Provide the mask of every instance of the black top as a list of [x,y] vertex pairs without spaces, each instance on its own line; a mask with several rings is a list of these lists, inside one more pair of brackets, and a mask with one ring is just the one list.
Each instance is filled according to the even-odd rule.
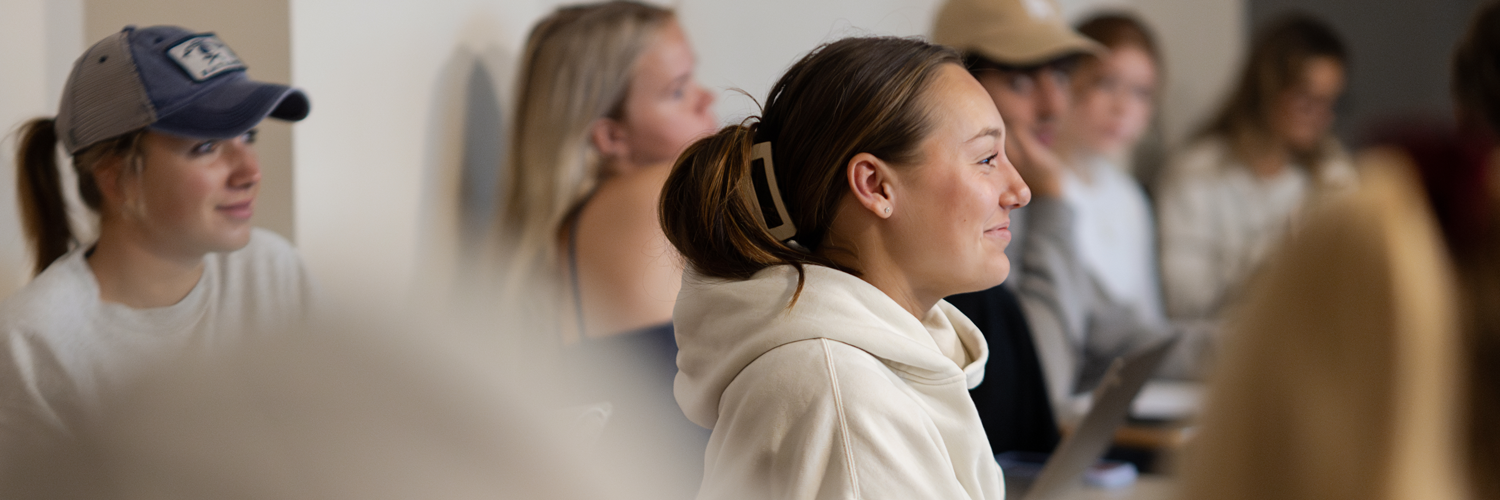
[[1051,409],[1043,372],[1028,323],[1014,294],[1004,284],[984,291],[951,296],[946,299],[976,324],[986,339],[990,353],[983,382],[970,392],[994,453],[1010,451],[1051,452],[1060,441],[1060,434]]

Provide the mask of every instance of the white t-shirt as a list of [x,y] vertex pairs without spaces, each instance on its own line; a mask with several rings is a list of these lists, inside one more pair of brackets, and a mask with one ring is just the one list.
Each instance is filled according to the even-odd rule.
[[45,446],[44,440],[68,436],[97,413],[105,395],[129,382],[138,373],[166,359],[211,352],[234,342],[247,332],[272,330],[307,317],[313,285],[293,247],[285,240],[270,231],[255,229],[247,246],[234,252],[207,254],[203,273],[195,287],[177,304],[159,308],[137,309],[100,300],[99,286],[86,259],[88,248],[80,247],[58,259],[15,295],[0,303],[0,398],[0,455],[22,446]]
[[1067,175],[1062,198],[1075,214],[1074,235],[1079,256],[1091,274],[1114,302],[1131,307],[1142,320],[1157,322],[1163,318],[1157,269],[1153,215],[1144,191],[1136,181],[1119,168],[1101,159],[1079,161],[1078,167],[1085,175]]

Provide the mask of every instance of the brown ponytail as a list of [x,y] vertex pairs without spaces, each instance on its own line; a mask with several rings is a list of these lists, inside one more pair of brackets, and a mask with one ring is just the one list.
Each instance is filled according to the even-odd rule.
[[793,248],[773,237],[758,221],[751,208],[739,194],[739,183],[747,174],[753,140],[758,124],[746,120],[746,124],[730,126],[693,144],[685,151],[664,186],[660,214],[665,233],[669,240],[698,272],[708,276],[745,279],[767,266],[785,263],[801,268],[802,264],[815,264],[841,268],[829,259]]
[[[839,265],[826,256],[834,249],[822,248],[841,199],[849,192],[844,167],[855,154],[868,153],[899,167],[919,162],[919,145],[932,129],[922,94],[943,64],[961,64],[958,54],[949,48],[914,39],[877,37],[844,39],[817,48],[793,65],[771,90],[762,116],[724,129],[691,145],[679,158],[663,189],[660,211],[664,234],[695,271],[706,276],[742,280],[771,265],[790,264],[801,273],[803,265],[821,265],[858,275],[859,271]],[[772,145],[772,161],[789,216],[798,229],[794,239],[805,251],[775,239],[738,194],[740,182],[746,182],[752,145],[769,141]]]
[[69,225],[57,162],[57,137],[53,119],[39,118],[30,121],[23,126],[17,156],[17,186],[23,226],[27,239],[31,243],[34,257],[33,272],[37,275],[56,259],[66,253],[73,236]]
[[[76,237],[70,226],[56,152],[58,139],[54,119],[37,117],[21,127],[17,161],[17,187],[24,232],[32,247],[34,274],[39,274],[54,261],[68,252]],[[93,169],[107,157],[116,156],[123,158],[132,171],[137,172],[145,165],[140,138],[145,134],[145,128],[91,145],[77,153],[73,159],[80,198],[88,208],[98,211],[103,200],[93,174]]]

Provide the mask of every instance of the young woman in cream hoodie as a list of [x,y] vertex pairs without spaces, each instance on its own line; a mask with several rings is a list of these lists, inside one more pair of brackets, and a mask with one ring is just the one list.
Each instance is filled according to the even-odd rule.
[[667,180],[660,211],[665,233],[689,264],[674,314],[679,353],[675,395],[690,420],[712,429],[700,498],[1003,498],[1002,478],[967,390],[981,382],[988,350],[978,329],[941,297],[995,287],[1008,275],[1009,212],[1029,201],[1029,191],[1003,153],[1005,127],[983,88],[964,70],[952,49],[911,39],[851,38],[825,45],[795,63],[774,87],[759,118],[726,128],[688,148]]

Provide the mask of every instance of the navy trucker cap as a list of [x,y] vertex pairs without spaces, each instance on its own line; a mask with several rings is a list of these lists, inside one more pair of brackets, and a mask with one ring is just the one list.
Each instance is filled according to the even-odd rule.
[[246,66],[214,33],[195,33],[175,26],[129,27],[97,43],[78,59],[64,88],[56,125],[62,143],[70,154],[107,139],[145,127],[170,134],[205,139],[234,137],[247,132],[267,117],[297,122],[309,115],[310,103],[303,91],[284,85],[253,81],[245,74]]

